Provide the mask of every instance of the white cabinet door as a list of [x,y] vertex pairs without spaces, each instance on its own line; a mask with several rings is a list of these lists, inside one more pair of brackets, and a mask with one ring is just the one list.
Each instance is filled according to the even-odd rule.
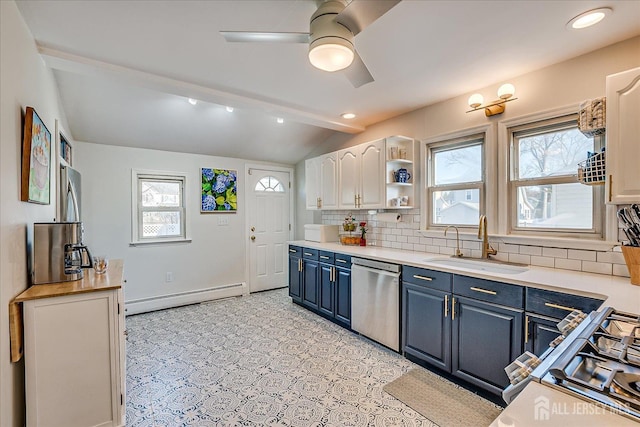
[[305,160],[305,181],[306,203],[306,209],[311,210],[316,210],[320,208],[320,201],[321,195],[320,188],[321,184],[320,165],[320,158],[313,158]]
[[337,152],[333,152],[320,157],[320,178],[321,209],[337,209],[338,205],[338,173]]
[[121,316],[118,312],[119,289],[24,301],[25,372],[27,426],[52,426],[79,427],[94,426],[121,426],[124,422],[123,374],[124,362]]
[[640,203],[640,67],[608,76],[606,80],[606,146],[606,162],[608,186],[609,193],[608,198],[609,203],[618,204]]
[[364,209],[381,208],[385,208],[385,186],[386,182],[385,177],[385,143],[383,139],[358,146],[361,164],[360,189],[359,194],[360,198],[358,207]]
[[338,209],[357,209],[357,199],[359,191],[360,179],[360,158],[358,146],[338,151],[338,169],[339,188],[338,190],[339,200]]

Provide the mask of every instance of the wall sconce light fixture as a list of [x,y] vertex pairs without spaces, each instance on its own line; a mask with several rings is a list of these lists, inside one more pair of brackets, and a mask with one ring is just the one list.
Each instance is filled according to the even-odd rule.
[[484,109],[486,117],[489,117],[495,115],[502,114],[505,110],[505,103],[510,101],[517,100],[513,96],[515,93],[515,86],[509,83],[506,83],[499,87],[497,94],[499,99],[482,106],[484,99],[482,95],[477,93],[470,96],[468,100],[468,103],[471,108],[467,113],[479,110]]

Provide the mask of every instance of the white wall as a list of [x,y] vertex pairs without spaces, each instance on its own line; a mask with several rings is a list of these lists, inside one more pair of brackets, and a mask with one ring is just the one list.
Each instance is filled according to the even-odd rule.
[[[46,68],[36,49],[34,40],[13,1],[0,1],[0,211],[0,426],[24,426],[24,362],[11,364],[9,357],[8,302],[28,286],[27,265],[27,250],[31,243],[31,223],[53,221],[55,216],[55,192],[52,191],[51,205],[39,205],[20,201],[20,191],[22,120],[26,106],[33,106],[53,136],[55,131],[55,119],[62,120],[63,127],[67,128],[63,111],[59,105],[59,99],[52,72]],[[57,186],[57,180],[52,167],[51,184],[53,191]]]
[[[238,159],[76,142],[74,163],[82,175],[82,212],[85,231],[85,242],[93,253],[105,254],[110,258],[125,259],[125,277],[127,281],[124,291],[128,314],[224,296],[239,295],[249,292],[246,287],[229,289],[228,286],[245,283],[249,280],[245,256],[248,240],[245,224],[246,214],[245,199],[245,166],[248,161]],[[131,246],[131,169],[179,172],[186,174],[187,231],[193,242],[151,245]],[[200,214],[201,167],[207,167],[238,170],[238,213]],[[218,225],[218,218],[222,215],[229,220],[229,225]],[[166,272],[173,273],[174,281],[166,283]],[[199,293],[205,290],[212,290],[205,294]],[[174,294],[186,294],[180,297]]]
[[[411,112],[371,126],[364,132],[357,135],[336,134],[325,141],[307,157],[313,157],[364,142],[395,135],[402,135],[424,140],[466,129],[474,128],[491,123],[495,126],[498,122],[580,103],[584,100],[605,95],[605,76],[640,66],[640,37],[636,37],[599,50],[508,80],[515,85],[517,99],[507,104],[505,113],[491,118],[486,118],[482,111],[466,113],[468,109],[467,100],[470,93]],[[623,275],[627,274],[620,253],[596,252],[588,254],[589,262],[603,260],[596,265],[560,262],[555,263],[556,267]],[[412,213],[411,226],[412,231],[405,230],[412,242],[388,240],[385,235],[391,230],[378,229],[383,244],[413,250],[413,244],[418,244],[417,251],[429,246],[437,252],[440,245],[447,254],[451,249],[450,242],[436,240],[443,245],[429,243],[425,240],[420,240],[419,225],[421,212],[416,210]],[[481,93],[486,100],[495,100],[497,89],[504,81],[475,91]],[[322,219],[316,222],[339,223],[344,212],[323,212]],[[304,182],[304,160],[298,163],[298,187]],[[490,222],[489,231],[498,230],[496,216],[488,218]],[[297,210],[304,209],[305,198],[299,197]],[[497,133],[493,132],[493,140],[487,143],[497,147]],[[505,201],[497,197],[497,204]],[[549,266],[548,260],[544,260],[545,265]],[[543,252],[544,246],[537,249]],[[611,222],[617,219],[612,216]]]

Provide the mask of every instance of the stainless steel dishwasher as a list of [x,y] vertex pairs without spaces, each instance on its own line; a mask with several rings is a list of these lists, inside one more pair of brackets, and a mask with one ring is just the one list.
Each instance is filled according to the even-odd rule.
[[352,257],[351,326],[353,330],[386,346],[396,351],[400,348],[399,332],[400,310],[399,306],[400,300],[400,266],[383,262]]

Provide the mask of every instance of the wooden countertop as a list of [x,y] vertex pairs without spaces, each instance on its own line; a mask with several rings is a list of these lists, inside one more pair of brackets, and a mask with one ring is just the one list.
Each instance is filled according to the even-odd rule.
[[29,287],[15,298],[13,302],[22,302],[35,299],[45,298],[108,290],[121,288],[123,283],[123,269],[124,265],[123,260],[119,259],[109,260],[108,270],[103,274],[96,274],[93,269],[89,269],[85,270],[83,279],[74,281],[35,285]]
[[96,274],[93,269],[89,269],[85,270],[83,279],[74,281],[35,285],[29,287],[10,302],[9,306],[11,362],[17,362],[23,357],[23,331],[22,302],[39,299],[66,296],[77,294],[110,290],[121,288],[123,284],[123,274],[124,262],[120,259],[109,260],[108,270],[103,274]]

